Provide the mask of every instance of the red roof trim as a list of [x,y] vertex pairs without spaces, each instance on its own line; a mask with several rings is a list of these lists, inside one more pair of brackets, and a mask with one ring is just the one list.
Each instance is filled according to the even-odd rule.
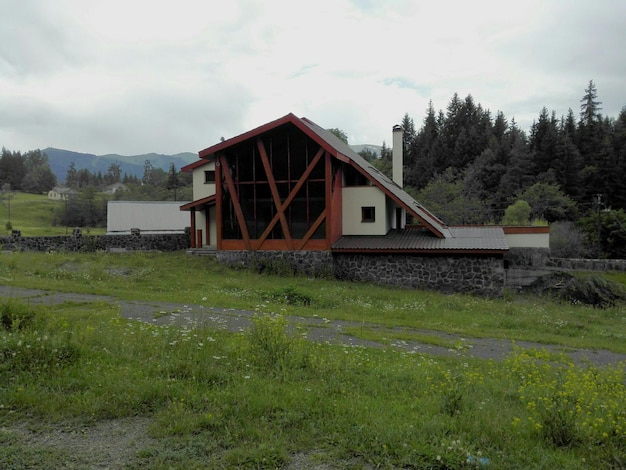
[[250,139],[289,122],[295,123],[299,120],[292,112],[282,117],[239,135],[221,142],[217,144],[200,151],[199,154],[200,158],[206,158],[220,151]]
[[504,226],[503,230],[505,234],[537,234],[550,233],[550,226]]
[[179,210],[184,211],[188,211],[195,207],[203,205],[210,205],[215,204],[216,200],[216,195],[211,195],[213,196],[206,197],[180,206]]
[[194,162],[184,166],[180,168],[180,171],[185,172],[190,172],[197,168],[209,163],[210,161],[206,159],[201,159]]

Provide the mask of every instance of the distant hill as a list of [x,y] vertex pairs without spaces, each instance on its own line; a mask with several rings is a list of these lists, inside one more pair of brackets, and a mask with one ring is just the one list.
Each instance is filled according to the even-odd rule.
[[[177,170],[186,165],[195,162],[199,158],[197,153],[186,152],[173,155],[166,155],[153,153],[130,156],[125,156],[116,154],[98,155],[53,148],[46,148],[42,150],[48,156],[50,167],[59,182],[64,182],[69,166],[73,161],[77,170],[86,169],[92,173],[96,174],[100,171],[104,176],[112,163],[119,163],[123,175],[142,177],[144,172],[144,165],[146,160],[150,160],[153,167],[169,171],[170,162],[173,162]],[[381,146],[366,145],[352,145],[351,147],[354,151],[359,152],[366,149],[380,156]]]
[[358,153],[364,150],[367,150],[373,153],[378,157],[380,157],[382,148],[383,147],[379,145],[363,144],[359,144],[355,145],[350,145],[351,149]]
[[51,170],[56,176],[59,182],[64,182],[69,166],[73,162],[77,170],[86,169],[92,173],[96,174],[100,172],[104,175],[112,163],[119,164],[123,175],[142,177],[144,172],[144,165],[146,160],[150,160],[153,167],[169,171],[170,163],[173,162],[177,170],[184,166],[197,160],[198,154],[189,152],[172,155],[166,155],[153,153],[130,156],[111,154],[98,156],[90,154],[52,148],[42,149],[48,157]]

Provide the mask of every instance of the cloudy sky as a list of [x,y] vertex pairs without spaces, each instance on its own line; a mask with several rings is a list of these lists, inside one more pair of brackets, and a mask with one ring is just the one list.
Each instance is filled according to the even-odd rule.
[[526,0],[517,2],[470,0],[261,0],[0,0],[0,145],[15,151],[51,147],[98,154],[125,154],[194,152],[291,112],[311,119],[323,127],[344,129],[352,144],[390,142],[391,128],[408,112],[419,128],[430,99],[436,110],[445,109],[455,91],[462,99],[469,94],[493,114],[499,110],[527,130],[544,106],[562,116],[571,107],[578,117],[580,100],[590,79],[595,81],[604,114],[615,118],[626,103],[626,2],[622,0]]

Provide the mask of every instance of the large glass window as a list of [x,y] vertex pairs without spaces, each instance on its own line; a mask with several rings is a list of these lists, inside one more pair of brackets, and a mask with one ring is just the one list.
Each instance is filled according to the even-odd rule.
[[[318,145],[293,125],[288,124],[261,136],[264,152],[267,157],[272,173],[270,179],[266,174],[256,138],[243,142],[237,146],[227,150],[225,156],[228,162],[228,170],[237,194],[242,213],[251,239],[259,239],[262,235],[278,211],[278,207],[284,203],[320,149]],[[304,237],[325,209],[325,159],[321,158],[284,213],[291,237],[296,240]],[[226,189],[223,193],[223,236],[227,239],[242,239],[241,231],[234,228],[237,224],[236,212],[230,195]],[[286,238],[279,220],[273,227],[268,237],[270,239],[282,239]],[[270,182],[272,180],[280,200],[277,204],[273,197]],[[313,238],[325,238],[325,230],[318,229]],[[221,186],[226,187],[225,176]]]

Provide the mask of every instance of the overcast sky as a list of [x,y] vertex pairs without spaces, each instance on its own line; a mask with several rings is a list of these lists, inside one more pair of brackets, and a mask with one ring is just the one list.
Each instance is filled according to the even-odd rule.
[[50,147],[99,154],[126,154],[195,152],[291,112],[327,128],[339,128],[348,133],[350,144],[390,144],[392,127],[408,112],[419,129],[429,102],[444,111],[455,91],[463,98],[469,95],[494,114],[499,110],[527,131],[544,106],[562,116],[572,107],[578,118],[580,100],[590,79],[595,81],[605,116],[617,117],[626,100],[626,0],[447,1],[443,0],[262,0],[0,0],[0,146],[20,151]]

